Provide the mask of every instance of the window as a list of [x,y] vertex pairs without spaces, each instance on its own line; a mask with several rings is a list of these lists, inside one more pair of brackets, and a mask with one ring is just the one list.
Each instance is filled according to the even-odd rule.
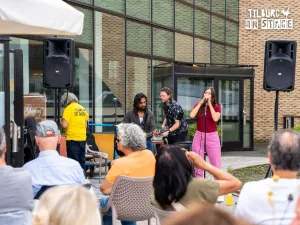
[[199,10],[195,10],[195,33],[196,35],[200,35],[205,37],[210,38],[210,14]]
[[221,64],[226,63],[224,62],[225,60],[225,52],[224,45],[212,42],[211,45],[211,55],[212,53],[211,58],[211,63],[218,64],[218,63]]
[[173,20],[174,16],[173,9],[173,4],[174,6],[173,0],[152,0],[153,14],[153,22],[159,24],[169,27],[172,27],[173,29]]
[[[95,122],[103,124],[114,123],[114,103],[113,99],[116,98],[116,108],[119,118],[120,123],[125,111],[125,95],[124,78],[125,80],[124,71],[125,66],[124,59],[125,53],[124,19],[114,16],[99,12],[95,12],[95,67]],[[114,132],[114,128],[110,127],[100,127],[96,126],[96,132]]]
[[132,0],[126,0],[126,14],[131,16],[134,17],[145,20],[150,21],[150,15],[151,11],[150,7],[151,5],[150,0],[144,0],[140,1]]
[[135,57],[127,56],[126,59],[127,64],[126,69],[126,107],[126,111],[132,110],[134,97],[137,93],[143,93],[147,96],[148,100],[148,104],[150,108],[151,104],[151,82],[150,75],[151,61],[147,59]]
[[183,31],[192,33],[193,31],[193,8],[176,2],[175,7],[175,21],[176,29],[182,30]]
[[193,38],[190,36],[185,35],[177,33],[175,33],[175,59],[176,61],[191,62],[193,61]]
[[77,36],[73,37],[72,38],[76,41],[88,44],[93,44],[93,30],[92,23],[93,25],[92,19],[93,21],[92,12],[93,11],[83,8],[81,8],[77,6],[72,6],[75,8],[83,13],[84,13],[84,23],[82,35]]
[[156,28],[153,28],[153,55],[156,56],[160,56],[164,57],[173,58],[174,54],[174,39],[173,32],[171,32]]
[[148,26],[143,24],[137,23],[131,21],[127,21],[127,51],[148,54],[150,55],[151,47],[150,49],[151,43],[150,44],[151,37],[151,31],[150,26]]
[[226,64],[238,64],[238,49],[233,47],[227,46],[226,47]]
[[218,17],[212,16],[212,39],[224,42],[224,34],[225,20]]
[[195,38],[194,42],[195,44],[194,48],[195,56],[195,62],[209,63],[210,61],[210,42],[208,41],[196,38]]
[[124,13],[124,0],[94,0],[94,5],[96,6],[110,10],[121,13]]

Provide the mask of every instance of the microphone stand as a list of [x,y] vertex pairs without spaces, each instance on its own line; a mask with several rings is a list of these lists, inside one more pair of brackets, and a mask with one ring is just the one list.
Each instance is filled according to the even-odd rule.
[[[207,106],[207,100],[206,103],[204,113],[204,161],[206,161],[206,157],[207,153],[206,148],[206,122]],[[204,169],[204,179],[206,176],[206,172]]]

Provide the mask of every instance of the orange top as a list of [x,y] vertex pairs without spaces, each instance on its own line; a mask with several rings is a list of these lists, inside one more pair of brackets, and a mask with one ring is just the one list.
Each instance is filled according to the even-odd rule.
[[154,176],[155,170],[155,158],[153,154],[150,150],[141,150],[143,151],[139,151],[133,152],[127,156],[116,159],[113,164],[106,177],[107,181],[113,184],[118,176],[125,176],[138,178]]

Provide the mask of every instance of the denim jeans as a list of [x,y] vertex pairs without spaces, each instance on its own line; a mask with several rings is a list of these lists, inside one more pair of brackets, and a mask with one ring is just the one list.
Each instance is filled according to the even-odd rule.
[[85,170],[85,155],[86,141],[76,141],[68,140],[67,142],[66,140],[67,152],[67,157],[75,160],[79,162],[79,163],[83,170],[84,168]]
[[[112,225],[112,212],[111,208],[110,208],[107,213],[108,215],[103,216],[103,225]],[[100,203],[100,208],[105,208],[105,207],[107,204],[109,197],[110,196],[103,196],[102,198],[101,196]],[[121,224],[124,225],[136,225],[136,222],[134,221],[121,221]]]
[[146,143],[147,149],[152,151],[153,152],[152,138],[153,137],[148,137]]

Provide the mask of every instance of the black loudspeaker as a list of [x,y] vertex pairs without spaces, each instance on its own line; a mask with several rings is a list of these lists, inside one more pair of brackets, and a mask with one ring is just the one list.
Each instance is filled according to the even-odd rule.
[[43,86],[46,88],[71,88],[73,85],[73,75],[74,43],[72,39],[68,38],[58,38],[48,38],[44,40],[44,56],[43,79]]
[[266,41],[265,48],[264,76],[264,81],[263,86],[264,90],[271,91],[294,91],[295,78],[296,56],[297,41],[281,40],[270,40]]

